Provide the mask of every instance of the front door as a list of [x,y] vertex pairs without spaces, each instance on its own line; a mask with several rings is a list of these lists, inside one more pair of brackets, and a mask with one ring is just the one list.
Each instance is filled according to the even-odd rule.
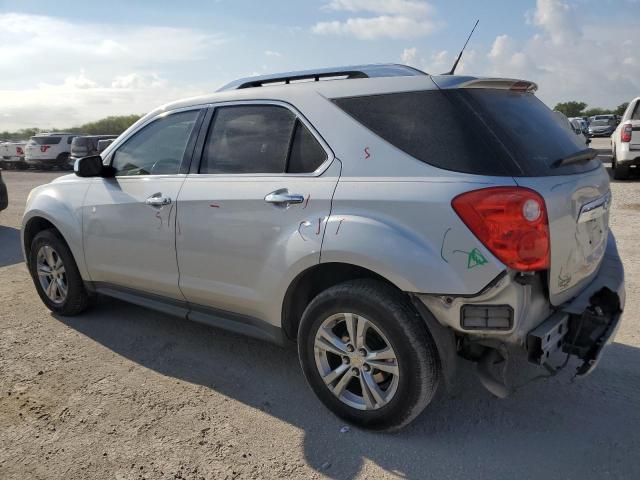
[[96,178],[90,187],[85,200],[83,233],[84,237],[85,258],[92,281],[111,286],[125,287],[184,301],[178,286],[178,272],[175,249],[176,199],[187,175],[181,173],[181,165],[190,158],[196,122],[200,111],[196,109],[163,115],[141,128],[116,149],[111,159],[111,164],[117,171],[115,178]]
[[216,108],[206,138],[199,169],[189,175],[179,196],[177,246],[181,290],[194,309],[203,306],[265,320],[277,317],[281,307],[281,296],[291,280],[290,273],[318,263],[325,225],[330,212],[331,200],[340,172],[340,164],[312,131],[311,126],[290,109],[279,104],[242,104]]

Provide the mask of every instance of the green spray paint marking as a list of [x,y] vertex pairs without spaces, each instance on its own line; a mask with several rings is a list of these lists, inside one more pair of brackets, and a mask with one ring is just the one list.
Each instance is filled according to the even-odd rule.
[[478,249],[474,248],[471,252],[468,253],[468,261],[467,268],[470,269],[476,266],[480,266],[489,262],[486,259]]
[[481,266],[489,262],[486,259],[482,254],[477,248],[473,248],[470,252],[459,250],[455,250],[451,253],[462,253],[468,256],[467,268],[469,269],[473,268],[477,266]]

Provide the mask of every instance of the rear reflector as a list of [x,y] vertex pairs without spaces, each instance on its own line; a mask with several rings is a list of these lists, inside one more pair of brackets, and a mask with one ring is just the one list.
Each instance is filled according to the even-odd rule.
[[501,261],[509,267],[521,271],[535,271],[549,268],[549,232],[546,208],[543,198],[535,191],[520,187],[491,187],[461,194],[453,199],[452,206],[463,221],[481,242]]
[[468,330],[477,330],[481,329],[492,330],[508,330],[512,327],[513,319],[513,309],[507,305],[467,305],[461,307],[460,319],[462,328]]
[[631,141],[633,128],[631,124],[626,124],[622,126],[621,131],[621,141],[624,142],[629,142]]

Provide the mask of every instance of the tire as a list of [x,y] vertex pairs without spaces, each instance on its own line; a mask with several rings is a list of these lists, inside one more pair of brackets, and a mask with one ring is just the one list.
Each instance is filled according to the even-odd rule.
[[620,166],[617,161],[615,149],[612,152],[612,167],[613,175],[614,179],[619,180],[626,180],[629,176],[629,167]]
[[[303,313],[298,333],[298,350],[300,362],[307,382],[326,407],[339,417],[357,426],[377,430],[397,430],[414,420],[430,402],[435,395],[441,376],[441,368],[435,344],[424,323],[405,296],[393,287],[376,280],[363,279],[349,281],[325,290],[312,300]],[[352,318],[353,332],[361,322],[369,323],[364,342],[366,356],[357,352],[364,343],[357,341],[357,335],[350,336],[345,323]],[[324,348],[326,329],[335,323],[333,330],[329,330],[340,343],[341,348],[332,352]],[[396,360],[375,360],[373,356],[383,351],[390,346]],[[373,380],[377,388],[377,398],[367,386],[369,394],[365,395],[364,387]],[[354,351],[341,355],[353,343]],[[395,370],[397,375],[379,370],[376,365],[388,371]],[[332,379],[327,385],[323,379],[323,374]],[[345,374],[337,375],[338,370],[344,370]]]
[[[54,229],[48,229],[38,233],[32,241],[28,256],[29,262],[29,270],[40,298],[47,307],[53,312],[65,316],[74,316],[86,310],[89,305],[89,297],[73,256],[66,243]],[[42,250],[46,261],[46,247],[53,250],[52,258],[60,261],[65,272],[58,276],[63,284],[66,283],[66,295],[61,287],[54,288],[60,295],[60,299],[52,298],[46,293],[44,283],[54,284],[53,280],[47,283],[48,277],[41,281],[41,277],[46,277],[46,274],[39,276],[39,254]],[[41,266],[45,267],[51,263],[58,262],[48,262]],[[61,271],[58,266],[56,271]]]

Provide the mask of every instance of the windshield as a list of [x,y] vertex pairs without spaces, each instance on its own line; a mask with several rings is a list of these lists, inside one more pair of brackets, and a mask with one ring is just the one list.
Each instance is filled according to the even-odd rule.
[[30,143],[35,144],[42,145],[49,144],[47,145],[55,144],[59,144],[61,140],[61,137],[57,136],[35,136],[30,138]]

